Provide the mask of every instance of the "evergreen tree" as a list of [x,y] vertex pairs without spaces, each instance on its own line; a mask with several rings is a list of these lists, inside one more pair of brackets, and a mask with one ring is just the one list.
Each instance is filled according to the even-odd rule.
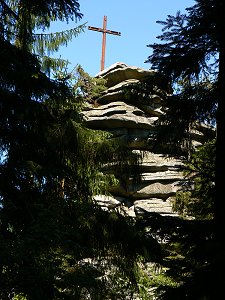
[[224,158],[223,152],[224,144],[225,123],[222,116],[224,109],[224,94],[223,81],[225,69],[224,64],[225,59],[224,55],[225,51],[223,31],[224,20],[223,15],[225,9],[223,1],[205,1],[197,0],[195,5],[187,10],[189,15],[182,15],[178,12],[176,16],[169,16],[166,22],[158,22],[164,25],[163,31],[165,31],[159,38],[165,43],[149,45],[153,49],[153,53],[146,61],[151,63],[153,68],[156,68],[165,74],[170,77],[172,84],[181,81],[187,85],[185,92],[175,96],[176,98],[181,99],[179,109],[182,105],[187,109],[188,115],[185,111],[179,118],[185,120],[186,124],[185,129],[190,126],[190,122],[216,119],[217,132],[216,153],[216,184],[215,219],[219,240],[221,236],[225,237],[225,226],[224,222],[225,206],[225,202],[221,200],[221,196],[223,189],[223,182],[222,177],[223,171],[222,167]]
[[[169,16],[165,22],[158,22],[164,26],[163,33],[159,38],[162,42],[149,45],[153,50],[153,54],[148,57],[147,62],[151,63],[153,68],[155,68],[170,78],[172,84],[176,88],[178,83],[182,83],[184,88],[168,99],[168,106],[173,109],[168,111],[168,115],[171,119],[168,120],[166,115],[161,124],[171,125],[180,124],[182,129],[179,133],[188,133],[190,126],[197,121],[216,121],[216,152],[215,175],[214,220],[214,241],[213,254],[207,264],[208,283],[211,278],[210,286],[203,298],[208,299],[218,299],[224,296],[223,286],[224,276],[214,278],[225,266],[224,258],[225,220],[225,202],[222,197],[224,182],[223,175],[225,162],[223,151],[225,144],[225,124],[223,116],[225,101],[224,87],[223,80],[225,73],[225,41],[223,32],[225,5],[224,1],[218,0],[211,0],[207,1],[197,0],[193,7],[187,8],[187,14],[182,15],[179,11],[176,16]],[[192,298],[194,295],[185,291],[186,295]],[[202,299],[201,296],[196,294],[196,299]],[[192,278],[192,284],[197,283]],[[179,112],[179,114],[174,114],[174,112]],[[186,134],[186,139],[190,137]],[[183,141],[179,137],[178,141]],[[206,277],[204,279],[206,283]]]
[[27,3],[24,1],[12,0],[2,1],[2,12],[4,17],[2,20],[2,33],[7,40],[15,44],[17,47],[25,49],[37,55],[42,64],[42,69],[50,75],[51,70],[63,69],[70,63],[66,60],[61,58],[53,58],[49,56],[58,51],[59,47],[63,45],[67,45],[72,39],[74,37],[76,37],[83,32],[86,26],[83,24],[76,27],[61,32],[47,33],[46,30],[49,30],[52,22],[63,22],[76,21],[81,19],[83,15],[80,12],[80,6],[78,1],[53,1],[47,5],[41,1],[39,4],[38,0],[35,4]]
[[151,237],[140,231],[133,220],[114,213],[103,212],[93,201],[93,195],[107,192],[107,186],[114,184],[115,180],[114,176],[102,174],[102,166],[121,157],[121,151],[108,134],[84,128],[80,112],[85,99],[92,103],[103,87],[80,72],[77,80],[72,74],[58,73],[54,80],[50,78],[42,71],[39,58],[32,54],[33,31],[36,25],[45,28],[53,20],[68,20],[80,15],[78,2],[69,0],[27,1],[20,1],[0,1],[1,14],[0,51],[1,66],[0,71],[1,130],[0,141],[1,153],[0,176],[0,275],[0,299],[13,299],[22,298],[35,300],[44,299],[123,299],[138,289],[137,282],[138,260],[140,256],[149,259],[159,259],[161,249]]
[[177,192],[175,201],[173,205],[173,209],[178,212],[182,215],[190,216],[200,220],[209,219],[213,219],[213,206],[215,194],[215,156],[215,140],[203,144],[205,145],[199,146],[196,150],[191,156],[184,164],[184,170],[183,170],[186,181],[183,185],[182,191]]

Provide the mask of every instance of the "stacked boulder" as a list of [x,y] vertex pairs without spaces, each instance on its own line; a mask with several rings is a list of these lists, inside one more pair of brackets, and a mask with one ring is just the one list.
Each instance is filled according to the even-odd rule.
[[[164,157],[166,155],[153,153],[151,141],[152,133],[156,130],[154,123],[160,116],[166,112],[165,101],[162,97],[166,93],[158,88],[157,94],[152,94],[147,104],[141,104],[134,101],[130,104],[124,93],[124,88],[130,85],[147,79],[152,80],[158,75],[157,71],[147,70],[141,68],[128,66],[123,63],[116,63],[97,74],[96,77],[101,77],[107,80],[106,82],[107,90],[96,101],[95,105],[86,107],[86,109],[82,112],[88,128],[107,131],[118,137],[126,143],[126,147],[143,154],[143,159],[139,169],[141,173],[141,180],[137,183],[131,183],[125,190],[121,184],[111,190],[111,196],[100,195],[95,197],[96,201],[105,209],[116,209],[131,216],[143,215],[151,213],[157,213],[161,215],[174,216],[178,215],[172,209],[172,200],[177,190],[180,190],[180,184],[184,179],[181,169],[182,163],[181,159]],[[204,135],[199,129],[193,133],[196,144],[200,144]]]

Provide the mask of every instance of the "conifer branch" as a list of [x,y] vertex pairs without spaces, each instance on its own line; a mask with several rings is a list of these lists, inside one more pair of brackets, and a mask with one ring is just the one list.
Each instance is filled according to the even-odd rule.
[[72,40],[72,38],[78,36],[82,31],[83,33],[86,26],[86,23],[83,24],[77,27],[67,30],[59,32],[52,33],[48,33],[34,34],[33,37],[33,42],[34,52],[44,55],[44,54],[46,50],[49,54],[54,52],[58,50],[60,46],[67,46],[68,42]]

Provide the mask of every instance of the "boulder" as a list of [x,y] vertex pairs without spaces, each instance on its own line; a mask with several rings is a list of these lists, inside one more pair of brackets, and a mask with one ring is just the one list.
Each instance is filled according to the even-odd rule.
[[[120,183],[110,189],[111,196],[107,196],[99,195],[95,197],[96,202],[105,210],[116,209],[116,210],[133,217],[143,214],[156,213],[162,215],[178,216],[173,212],[171,199],[180,188],[184,179],[182,171],[182,158],[169,158],[162,154],[153,153],[153,139],[156,129],[155,122],[161,115],[166,113],[166,108],[164,96],[171,92],[170,87],[163,91],[159,90],[161,85],[156,83],[163,79],[158,72],[131,66],[118,62],[97,74],[96,77],[101,77],[106,79],[108,89],[96,100],[96,105],[90,106],[90,103],[83,111],[83,117],[88,128],[108,131],[121,140],[125,147],[140,153],[143,157],[142,163],[138,166],[140,174],[140,181],[135,183],[130,179],[125,185]],[[123,88],[143,80],[153,80],[156,92],[149,96],[146,103],[140,103],[132,98],[132,103],[124,94]],[[205,133],[209,130],[206,126],[197,123],[190,133],[192,139],[195,145],[200,145],[204,140]],[[113,166],[106,166],[102,172],[113,172]]]
[[109,87],[116,86],[116,85],[131,79],[139,80],[143,80],[145,78],[150,76],[154,76],[158,72],[151,70],[147,70],[137,67],[129,66],[121,62],[117,62],[109,67],[109,68],[105,69],[97,74],[96,77],[101,77],[107,80],[106,86]]

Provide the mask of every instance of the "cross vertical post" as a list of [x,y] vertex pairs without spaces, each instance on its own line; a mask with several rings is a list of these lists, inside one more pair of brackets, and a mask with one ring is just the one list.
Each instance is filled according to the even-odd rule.
[[101,64],[101,71],[104,70],[105,60],[105,55],[106,39],[106,34],[107,20],[107,16],[104,16],[103,21],[103,28],[102,43],[102,49]]
[[104,16],[103,21],[103,28],[100,28],[89,26],[88,25],[88,29],[91,30],[95,31],[102,32],[103,36],[102,37],[102,48],[101,65],[101,71],[104,70],[105,62],[105,57],[106,41],[106,33],[115,35],[119,35],[120,37],[121,33],[120,32],[108,30],[106,29],[107,27],[107,16]]

